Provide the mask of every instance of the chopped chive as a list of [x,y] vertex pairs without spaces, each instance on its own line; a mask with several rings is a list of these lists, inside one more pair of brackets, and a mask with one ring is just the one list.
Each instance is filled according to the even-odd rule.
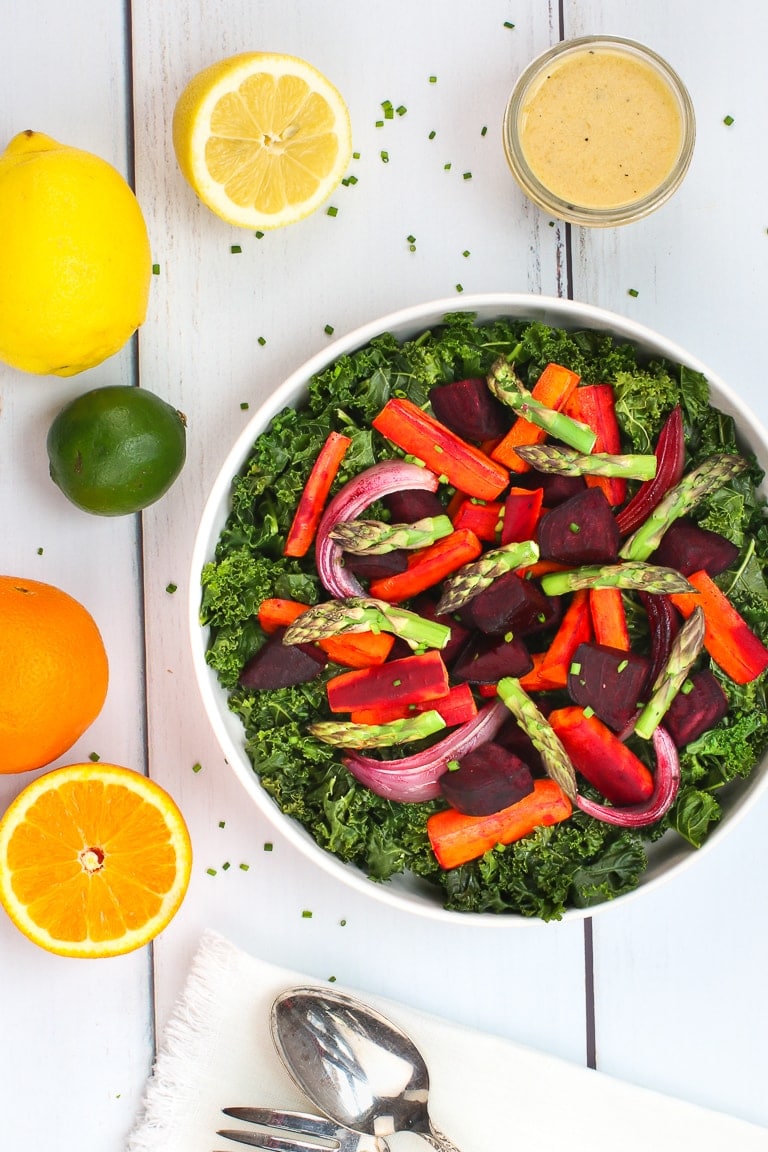
[[461,766],[459,761],[454,759],[455,760],[449,760],[446,765],[448,771],[452,772],[458,770]]
[[578,534],[580,531],[580,525],[574,521],[569,524],[569,531],[574,534]]
[[244,411],[249,409],[249,403],[246,401],[240,403],[240,409]]
[[239,868],[240,870],[244,871],[248,871],[250,867],[250,865],[246,863],[240,863]]
[[432,74],[429,78],[429,83],[433,84],[437,83],[437,76]]
[[347,921],[346,919],[342,919],[339,921],[339,925],[343,927],[347,925]]
[[570,674],[576,676],[580,673],[581,669],[581,662],[572,662],[569,668]]
[[302,912],[302,918],[312,918],[313,914],[311,910],[304,909]]
[[617,673],[622,673],[628,666],[628,660],[624,659],[618,664],[617,669]]
[[334,327],[327,323],[324,327],[324,332],[328,335],[332,335],[334,331]]
[[471,171],[468,171],[463,173],[463,180],[467,180],[472,178],[472,174]]
[[386,119],[394,119],[394,108],[390,100],[386,100],[380,103]]
[[89,760],[93,762],[98,762],[100,759],[100,754],[92,751],[89,755]]
[[488,131],[487,126],[483,126],[480,133],[482,137],[485,137]]
[[152,266],[152,275],[160,275],[160,264],[155,262]]
[[262,239],[265,235],[264,231],[260,230],[257,230],[254,234],[257,239]]
[[681,688],[681,692],[684,696],[688,694],[693,690],[694,686],[690,680],[686,680]]
[[263,347],[266,343],[266,338],[263,336],[259,336],[257,339],[257,343],[261,346]]
[[514,633],[511,631],[509,631],[504,634],[503,638],[506,643],[511,642],[514,638]]
[[402,682],[402,680],[401,679],[397,679],[392,682],[393,687],[397,687],[401,686]]
[[266,852],[273,852],[273,842],[265,842],[262,849]]
[[337,207],[332,205],[328,207],[327,211],[327,215],[333,217],[337,216],[338,212]]
[[407,113],[407,109],[405,105],[400,105],[395,109],[397,115],[401,117]]
[[230,863],[225,861],[222,865],[222,870],[226,871],[227,870],[231,867]]
[[238,254],[242,252],[242,247],[239,245],[231,245],[230,250],[231,254]]
[[638,290],[634,288],[630,288],[628,291],[628,295],[632,297],[637,297],[639,296],[639,292]]
[[37,555],[43,555],[44,551],[43,547],[38,547],[37,551]]
[[224,828],[226,823],[223,819],[218,822],[218,827],[220,828]]
[[594,714],[594,709],[590,706],[588,706],[583,709],[583,716],[586,718],[591,718]]
[[384,126],[384,121],[382,120],[377,120],[375,123],[375,127],[380,128]]
[[354,175],[351,175],[346,178],[346,184],[349,186],[356,185],[358,181],[358,177]]
[[177,584],[171,582],[166,585],[166,589],[165,589],[168,594],[172,594],[176,592],[178,588]]
[[380,157],[383,163],[389,163],[389,152],[381,150]]
[[202,764],[198,762],[197,762],[192,766],[192,770],[195,774],[196,773],[200,772],[202,769]]
[[724,125],[731,126],[734,122],[734,118],[730,115],[726,115],[723,120]]
[[471,255],[470,250],[466,249],[461,253],[464,258],[467,258]]
[[455,285],[455,290],[460,293],[464,291],[463,286],[460,282]]
[[428,136],[428,139],[433,140],[436,136],[436,132],[435,130],[431,130]]
[[444,170],[448,171],[449,170],[451,169],[451,163],[449,162],[445,164],[444,165]]
[[336,982],[337,978],[336,976],[332,975],[327,978],[329,983],[331,983]]
[[358,152],[353,152],[352,154],[352,158],[356,160],[360,160],[360,153]]
[[508,29],[513,29],[515,28],[515,24],[513,22],[509,21],[505,21],[503,26]]
[[206,874],[210,875],[211,876],[215,876],[217,873],[217,869],[213,868],[214,867],[210,867],[206,869]]

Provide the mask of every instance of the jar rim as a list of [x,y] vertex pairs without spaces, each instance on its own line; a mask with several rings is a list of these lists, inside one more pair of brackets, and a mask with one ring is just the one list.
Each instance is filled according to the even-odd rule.
[[[695,112],[689,92],[678,74],[667,61],[652,49],[636,41],[622,37],[602,34],[585,36],[558,42],[532,60],[518,77],[507,103],[503,120],[503,142],[508,165],[524,193],[541,208],[568,222],[596,227],[615,226],[635,221],[646,216],[666,202],[678,188],[687,172],[692,158],[695,140]],[[553,61],[580,53],[586,48],[603,47],[628,54],[649,64],[665,82],[677,102],[682,128],[680,147],[675,161],[666,177],[650,193],[616,206],[597,208],[571,202],[553,192],[533,172],[524,154],[520,139],[520,115],[527,95],[542,73]]]

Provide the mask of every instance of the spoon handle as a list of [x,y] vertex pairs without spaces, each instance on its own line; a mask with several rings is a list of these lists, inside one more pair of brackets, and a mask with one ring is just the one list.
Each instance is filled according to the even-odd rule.
[[462,1152],[449,1138],[433,1125],[430,1125],[430,1134],[422,1133],[424,1137],[432,1146],[438,1152]]

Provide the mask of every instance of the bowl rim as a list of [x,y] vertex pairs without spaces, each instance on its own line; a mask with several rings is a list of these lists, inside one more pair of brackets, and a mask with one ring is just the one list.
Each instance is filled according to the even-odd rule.
[[[612,311],[566,298],[522,293],[492,292],[431,300],[404,307],[349,330],[300,365],[259,405],[237,437],[221,465],[206,500],[196,531],[190,562],[188,622],[195,678],[209,722],[227,763],[264,816],[296,848],[329,875],[367,896],[396,909],[442,922],[504,929],[541,926],[544,920],[513,913],[467,913],[446,909],[440,902],[401,892],[392,882],[374,882],[363,871],[324,850],[298,822],[285,816],[261,785],[242,746],[238,746],[224,718],[241,727],[239,719],[227,710],[226,693],[205,659],[208,630],[200,621],[200,572],[211,556],[230,505],[231,485],[251,451],[255,440],[277,413],[299,398],[310,378],[340,357],[361,347],[380,334],[393,330],[404,339],[440,322],[447,313],[475,313],[479,323],[506,316],[518,319],[538,319],[561,327],[590,328],[606,332],[703,374],[717,394],[717,407],[735,417],[748,445],[768,469],[768,432],[744,402],[723,379],[678,344],[646,326]],[[699,859],[730,833],[768,787],[768,771],[756,776],[757,769],[739,788],[726,819],[718,824],[698,850],[681,840],[671,865],[644,879],[632,891],[588,908],[567,908],[556,923],[572,922],[599,915],[652,891]]]

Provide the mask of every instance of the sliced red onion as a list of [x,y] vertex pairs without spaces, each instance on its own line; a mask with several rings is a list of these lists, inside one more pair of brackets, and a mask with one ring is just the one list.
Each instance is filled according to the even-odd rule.
[[677,749],[670,735],[663,727],[658,726],[652,736],[656,758],[655,786],[651,797],[642,804],[620,807],[613,807],[599,804],[577,794],[576,803],[580,810],[601,821],[626,828],[639,828],[656,822],[669,810],[678,792],[680,781],[680,769]]
[[679,617],[672,603],[667,596],[650,594],[640,592],[640,599],[646,611],[648,619],[650,634],[651,665],[647,681],[648,686],[654,685],[661,670],[666,666],[672,643],[680,627]]
[[657,470],[654,478],[641,484],[632,498],[615,517],[622,535],[627,535],[640,526],[659,503],[669,488],[680,480],[684,471],[685,449],[684,432],[681,409],[678,404],[670,413],[659,434],[655,450],[657,461]]
[[365,595],[364,590],[354,575],[343,567],[343,551],[329,537],[329,532],[337,523],[349,521],[360,515],[375,500],[400,490],[419,489],[435,492],[439,485],[438,477],[429,469],[398,459],[379,462],[351,479],[335,494],[326,507],[317,530],[315,545],[316,565],[321,582],[332,597],[341,598]]
[[351,752],[344,756],[343,763],[355,778],[378,795],[399,802],[415,802],[435,799],[440,795],[439,778],[446,770],[449,762],[460,758],[472,749],[493,738],[510,714],[501,700],[486,705],[471,720],[460,726],[438,743],[423,751],[398,760],[382,761]]

